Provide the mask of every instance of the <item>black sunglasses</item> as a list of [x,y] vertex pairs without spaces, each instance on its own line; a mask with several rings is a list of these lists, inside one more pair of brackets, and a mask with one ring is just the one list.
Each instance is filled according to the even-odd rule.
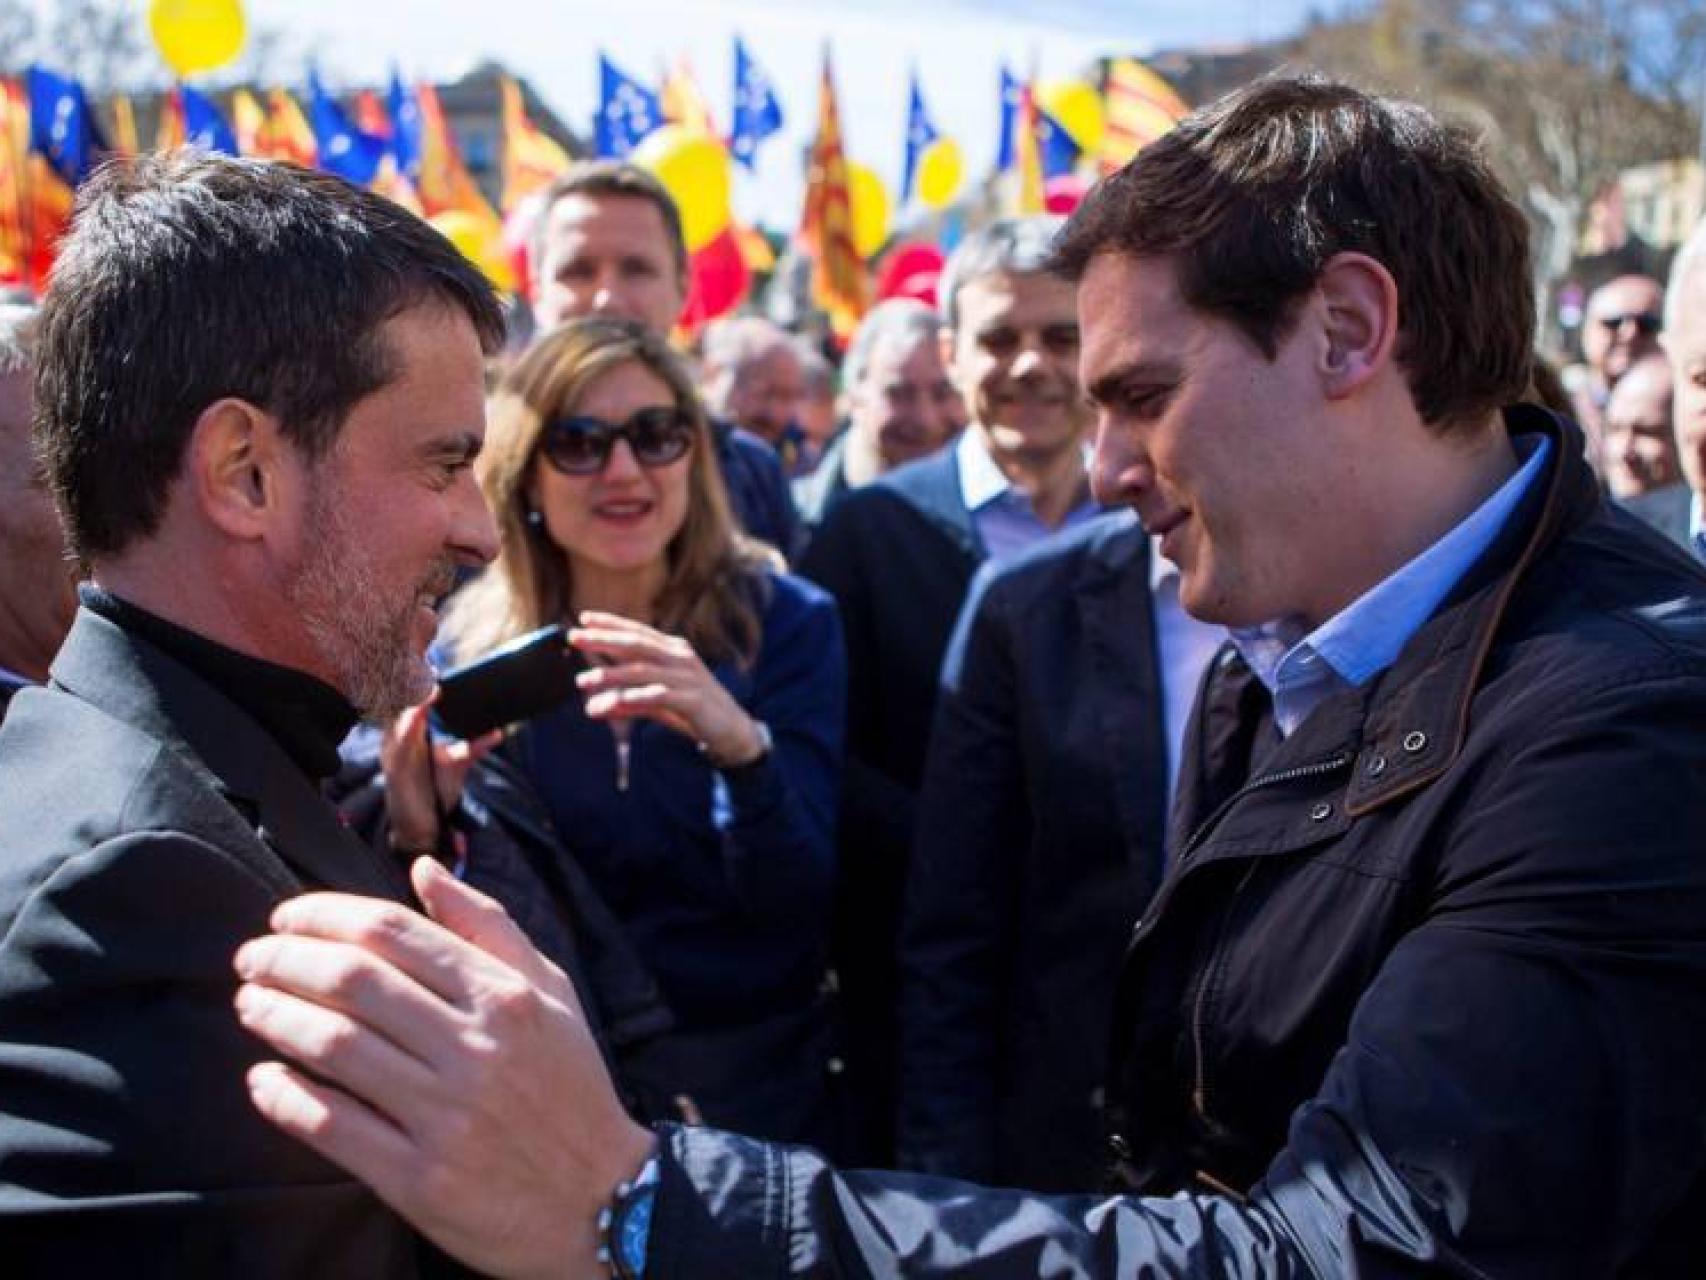
[[592,416],[575,416],[550,422],[545,428],[539,448],[549,463],[559,472],[570,475],[594,475],[606,468],[617,440],[626,440],[637,462],[645,468],[658,468],[674,463],[689,452],[694,440],[694,421],[688,413],[677,406],[654,406],[636,411],[625,423],[615,424]]
[[1616,331],[1626,324],[1633,323],[1641,335],[1651,336],[1659,332],[1662,322],[1659,314],[1647,312],[1603,316],[1599,318],[1599,323],[1609,331]]

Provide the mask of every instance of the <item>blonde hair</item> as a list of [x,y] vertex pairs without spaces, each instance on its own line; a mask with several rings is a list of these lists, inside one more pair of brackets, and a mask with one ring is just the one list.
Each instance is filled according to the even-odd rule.
[[633,321],[584,316],[547,334],[505,375],[494,397],[487,440],[479,462],[481,484],[500,531],[498,559],[453,599],[445,621],[445,636],[456,660],[465,661],[539,627],[567,620],[574,597],[569,557],[552,540],[544,524],[529,522],[528,484],[539,459],[539,442],[547,423],[568,415],[596,380],[624,363],[637,362],[664,382],[693,423],[685,519],[668,546],[666,580],[654,604],[654,625],[684,637],[707,662],[734,661],[750,666],[759,647],[766,572],[782,567],[778,554],[737,530],[714,451],[710,425],[684,364],[663,340]]

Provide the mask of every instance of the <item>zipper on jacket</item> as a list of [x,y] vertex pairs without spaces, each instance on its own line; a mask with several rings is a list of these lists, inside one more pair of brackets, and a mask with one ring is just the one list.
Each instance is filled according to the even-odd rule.
[[1235,804],[1253,792],[1267,787],[1311,777],[1328,775],[1346,768],[1351,762],[1351,753],[1341,751],[1325,759],[1258,777],[1247,782],[1223,802],[1193,831],[1179,855],[1180,863],[1192,856],[1208,834],[1219,823]]
[[[1204,1030],[1206,1001],[1212,985],[1222,943],[1231,924],[1236,902],[1252,879],[1260,863],[1252,862],[1241,878],[1228,901],[1192,1005],[1191,1034],[1195,1068],[1193,1075],[1192,1105],[1200,1120],[1211,1127],[1215,1124],[1208,1110],[1208,1087]],[[1341,751],[1326,759],[1261,776],[1248,782],[1224,802],[1193,832],[1180,855],[1181,863],[1194,853],[1209,833],[1238,801],[1255,791],[1302,779],[1330,775],[1348,767],[1352,758],[1350,753]]]

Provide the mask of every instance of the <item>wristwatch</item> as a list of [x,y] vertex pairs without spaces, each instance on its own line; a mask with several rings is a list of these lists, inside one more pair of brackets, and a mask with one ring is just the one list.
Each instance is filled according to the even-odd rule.
[[646,1273],[650,1229],[659,1177],[659,1157],[653,1153],[633,1180],[619,1183],[610,1204],[599,1212],[597,1223],[600,1235],[598,1258],[617,1280],[642,1280]]

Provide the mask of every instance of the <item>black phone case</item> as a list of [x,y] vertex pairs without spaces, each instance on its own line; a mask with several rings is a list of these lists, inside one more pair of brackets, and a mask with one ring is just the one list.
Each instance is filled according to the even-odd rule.
[[440,693],[433,709],[434,720],[442,729],[462,739],[471,739],[497,728],[521,722],[561,705],[575,694],[574,677],[579,666],[576,653],[568,646],[566,628],[558,624],[524,635],[483,657],[442,674],[439,683]]

